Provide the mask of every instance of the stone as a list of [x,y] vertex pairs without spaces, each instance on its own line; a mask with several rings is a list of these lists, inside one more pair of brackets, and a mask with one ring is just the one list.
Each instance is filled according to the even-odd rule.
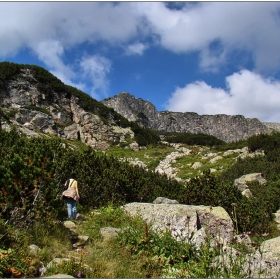
[[219,156],[217,156],[213,158],[208,162],[213,163],[215,163],[219,160],[223,159],[223,157]]
[[153,204],[179,204],[177,200],[172,200],[167,198],[161,197],[156,198],[153,202]]
[[31,244],[30,246],[29,244],[29,249],[30,253],[37,253],[41,251],[41,250],[37,245],[33,244]]
[[74,222],[70,221],[66,221],[63,223],[64,227],[66,227],[68,229],[72,229],[76,228],[76,224]]
[[191,168],[196,169],[200,168],[202,165],[203,164],[199,162],[195,162],[191,167]]
[[119,234],[117,233],[121,230],[120,229],[111,227],[103,227],[105,228],[101,228],[100,231],[101,236],[106,240],[108,240],[112,238],[114,238]]
[[65,279],[76,278],[72,276],[67,274],[62,274],[58,273],[60,274],[50,275],[52,276],[40,277],[43,278],[48,278],[61,279]]
[[252,195],[251,190],[250,192],[248,185],[245,183],[249,183],[254,181],[258,181],[260,185],[265,185],[267,184],[267,180],[262,177],[262,173],[249,173],[251,174],[246,174],[234,180],[234,185],[237,186],[238,190],[241,191],[242,195],[246,196],[247,197],[251,197]]
[[84,247],[87,244],[89,240],[89,236],[79,235],[77,237],[78,240],[79,241],[73,244],[72,245],[73,249],[74,248]]

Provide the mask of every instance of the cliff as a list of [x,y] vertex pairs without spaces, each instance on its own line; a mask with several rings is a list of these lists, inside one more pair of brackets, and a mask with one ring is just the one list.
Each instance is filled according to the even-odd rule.
[[227,142],[237,141],[242,139],[246,139],[250,136],[262,133],[266,133],[269,131],[268,127],[255,118],[246,118],[241,115],[227,115],[223,114],[213,115],[198,115],[197,113],[189,112],[182,113],[166,111],[158,112],[153,104],[140,98],[135,98],[133,95],[123,92],[113,97],[105,99],[101,102],[107,106],[112,108],[130,121],[134,121],[142,126],[156,130],[171,132],[179,132],[202,133],[215,136]]

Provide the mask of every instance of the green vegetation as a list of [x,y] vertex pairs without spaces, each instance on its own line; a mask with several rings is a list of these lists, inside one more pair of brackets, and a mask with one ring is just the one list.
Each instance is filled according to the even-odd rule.
[[[87,146],[79,149],[63,148],[61,139],[32,138],[28,139],[23,135],[21,136],[13,129],[10,133],[4,131],[0,131],[1,149],[0,182],[2,187],[0,197],[0,208],[3,218],[14,221],[14,223],[20,224],[19,217],[24,216],[22,223],[26,224],[50,212],[58,215],[63,203],[57,197],[63,187],[63,183],[71,175],[76,177],[81,187],[81,204],[85,206],[92,205],[99,207],[110,203],[119,204],[136,201],[151,202],[157,196],[171,196],[180,201],[180,195],[183,185],[174,180],[170,180],[166,177],[150,171],[148,172],[140,168],[131,166],[127,163],[122,163],[112,156],[106,156],[101,152],[96,152]],[[17,208],[17,215],[10,214]],[[94,192],[94,196],[90,195]]]
[[[207,242],[198,249],[187,241],[176,241],[171,235],[172,228],[160,234],[152,230],[151,226],[143,221],[140,217],[128,218],[121,208],[109,205],[98,210],[91,209],[84,214],[85,220],[81,222],[77,221],[78,234],[89,236],[91,242],[80,252],[73,252],[70,261],[60,263],[47,270],[44,277],[60,273],[71,275],[75,277],[90,278],[221,278],[250,278],[250,273],[245,273],[245,258],[243,254],[239,254],[228,262],[224,258],[225,253],[222,246],[212,246]],[[23,233],[17,228],[6,224],[0,219],[1,236],[0,263],[0,277],[5,278],[39,278],[37,270],[41,262],[46,265],[52,261],[54,257],[64,257],[72,246],[68,237],[67,229],[61,224],[47,217],[43,217],[34,226]],[[111,226],[121,230],[115,239],[103,239],[100,234],[100,228]],[[242,244],[231,244],[237,252],[250,253]],[[37,244],[41,250],[34,252],[27,250],[28,244]],[[216,256],[221,256],[223,261],[219,264],[213,264]]]
[[[47,263],[55,257],[66,254],[71,244],[66,237],[68,233],[59,221],[65,217],[65,202],[59,198],[67,178],[74,175],[79,183],[81,198],[78,209],[87,219],[79,225],[80,233],[89,235],[92,241],[86,254],[78,256],[79,261],[73,260],[49,271],[49,275],[58,271],[70,274],[76,277],[80,271],[85,278],[150,278],[168,277],[185,278],[209,278],[251,277],[243,274],[244,259],[241,254],[237,260],[231,263],[231,268],[212,267],[211,263],[216,256],[222,254],[221,248],[210,249],[209,244],[202,247],[199,252],[189,243],[175,241],[168,231],[161,235],[152,231],[151,227],[138,217],[134,219],[126,217],[119,206],[131,202],[151,202],[159,196],[175,199],[182,204],[221,206],[230,214],[238,233],[251,231],[254,242],[259,243],[264,233],[272,237],[279,236],[279,231],[275,225],[273,214],[280,208],[280,133],[253,136],[246,140],[230,143],[226,143],[212,136],[202,134],[178,133],[158,133],[128,121],[113,110],[108,108],[77,89],[65,85],[46,70],[37,66],[21,65],[5,62],[0,64],[0,86],[4,87],[7,80],[22,75],[20,69],[27,68],[32,71],[43,92],[48,93],[53,90],[78,97],[85,109],[102,117],[106,122],[113,121],[123,127],[131,127],[140,146],[147,147],[137,152],[115,146],[105,153],[96,151],[79,141],[73,142],[55,138],[29,138],[13,129],[9,133],[0,129],[0,277],[20,277],[25,278],[38,276],[36,269],[40,261]],[[167,143],[180,143],[182,147],[192,150],[189,155],[177,159],[170,166],[177,168],[177,177],[187,180],[180,182],[152,171],[167,155],[177,150],[172,145],[159,144],[159,134],[165,134]],[[255,172],[262,173],[268,182],[266,186],[262,186],[255,182],[248,185],[253,195],[250,199],[242,195],[233,184],[234,180],[242,175]],[[117,227],[123,229],[116,240],[103,241],[98,231],[105,226]],[[224,151],[239,149],[247,146],[251,152],[263,150],[264,156],[237,158],[239,151],[224,155]],[[124,158],[137,158],[146,164],[149,170],[130,165]],[[17,112],[1,108],[1,117],[8,119]],[[27,247],[33,243],[44,249],[37,253],[30,253]],[[201,162],[202,166],[194,170],[191,166],[196,162]],[[147,121],[144,115],[138,115],[139,120]],[[83,264],[88,264],[93,270],[85,269]],[[33,110],[42,110],[37,107],[27,107]],[[215,161],[209,161],[218,156],[222,157]]]
[[219,139],[214,136],[201,133],[193,134],[195,133],[189,133],[169,132],[163,132],[160,134],[165,135],[165,139],[164,140],[171,143],[183,143],[189,145],[194,145],[213,146],[217,146],[225,144],[225,142],[224,141]]
[[[95,151],[88,146],[53,138],[29,138],[13,129],[9,132],[0,130],[0,181],[1,187],[0,198],[1,228],[0,243],[0,265],[1,277],[10,277],[17,272],[22,277],[36,277],[35,269],[40,261],[47,263],[54,257],[66,253],[70,245],[69,241],[65,241],[66,232],[63,226],[56,221],[65,218],[65,204],[58,198],[68,177],[75,176],[79,182],[81,198],[78,208],[80,213],[88,216],[88,221],[81,224],[82,234],[88,234],[93,241],[89,248],[91,254],[79,256],[79,262],[75,261],[64,263],[61,267],[51,270],[47,273],[64,272],[75,276],[81,271],[86,278],[139,278],[168,276],[183,277],[246,277],[241,274],[243,262],[241,255],[239,264],[233,261],[231,271],[218,268],[208,269],[214,257],[221,253],[219,248],[213,250],[206,246],[197,254],[191,245],[174,241],[168,232],[160,236],[141,220],[132,220],[124,216],[118,206],[131,202],[151,202],[159,196],[175,199],[180,203],[190,205],[201,205],[222,206],[230,214],[238,233],[251,231],[254,242],[258,243],[265,232],[270,237],[277,237],[280,233],[273,221],[273,214],[280,208],[280,190],[278,142],[279,134],[275,133],[268,136],[255,136],[247,140],[248,148],[253,151],[264,149],[266,156],[234,160],[235,153],[224,157],[224,168],[218,173],[212,173],[205,167],[200,174],[183,183],[177,181],[119,160],[116,158],[136,155],[141,159],[150,160],[149,167],[153,167],[176,148],[161,144],[148,146],[138,152],[133,152],[128,149],[115,148],[104,153]],[[268,181],[267,186],[261,186],[255,182],[249,186],[253,194],[251,198],[244,197],[233,184],[234,179],[251,172],[261,172]],[[116,241],[105,243],[99,235],[99,229],[105,226],[126,228]],[[219,154],[215,147],[193,146],[184,145],[194,151],[190,156],[195,161],[198,154],[202,156],[211,153]],[[26,247],[33,242],[44,249],[34,257]],[[82,268],[85,263],[94,268],[91,272]],[[102,213],[91,217],[89,213],[96,212],[93,208]],[[186,156],[177,161],[180,163],[190,157]]]

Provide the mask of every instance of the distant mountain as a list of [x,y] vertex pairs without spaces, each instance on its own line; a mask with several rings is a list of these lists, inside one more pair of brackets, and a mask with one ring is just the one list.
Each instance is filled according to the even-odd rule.
[[215,136],[227,142],[237,141],[257,134],[269,132],[270,128],[276,129],[277,125],[270,125],[270,123],[263,124],[256,118],[246,118],[241,115],[228,115],[224,114],[210,115],[198,115],[197,113],[189,112],[182,113],[166,111],[158,112],[153,104],[140,98],[137,98],[127,92],[123,92],[111,98],[105,99],[101,102],[107,106],[112,108],[117,112],[122,115],[130,121],[133,121],[144,127],[150,128],[154,130],[172,132],[179,132],[202,133]]

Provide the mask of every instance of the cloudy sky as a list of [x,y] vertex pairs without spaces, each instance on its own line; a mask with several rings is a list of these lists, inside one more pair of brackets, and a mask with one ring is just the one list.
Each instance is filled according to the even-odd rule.
[[262,121],[280,122],[280,2],[117,2],[0,2],[0,60],[26,64],[34,64],[44,67],[65,83],[73,86],[83,91],[99,101],[124,91],[153,103],[158,111],[195,112],[199,114],[226,114],[231,115],[240,114],[250,118],[255,117]]

